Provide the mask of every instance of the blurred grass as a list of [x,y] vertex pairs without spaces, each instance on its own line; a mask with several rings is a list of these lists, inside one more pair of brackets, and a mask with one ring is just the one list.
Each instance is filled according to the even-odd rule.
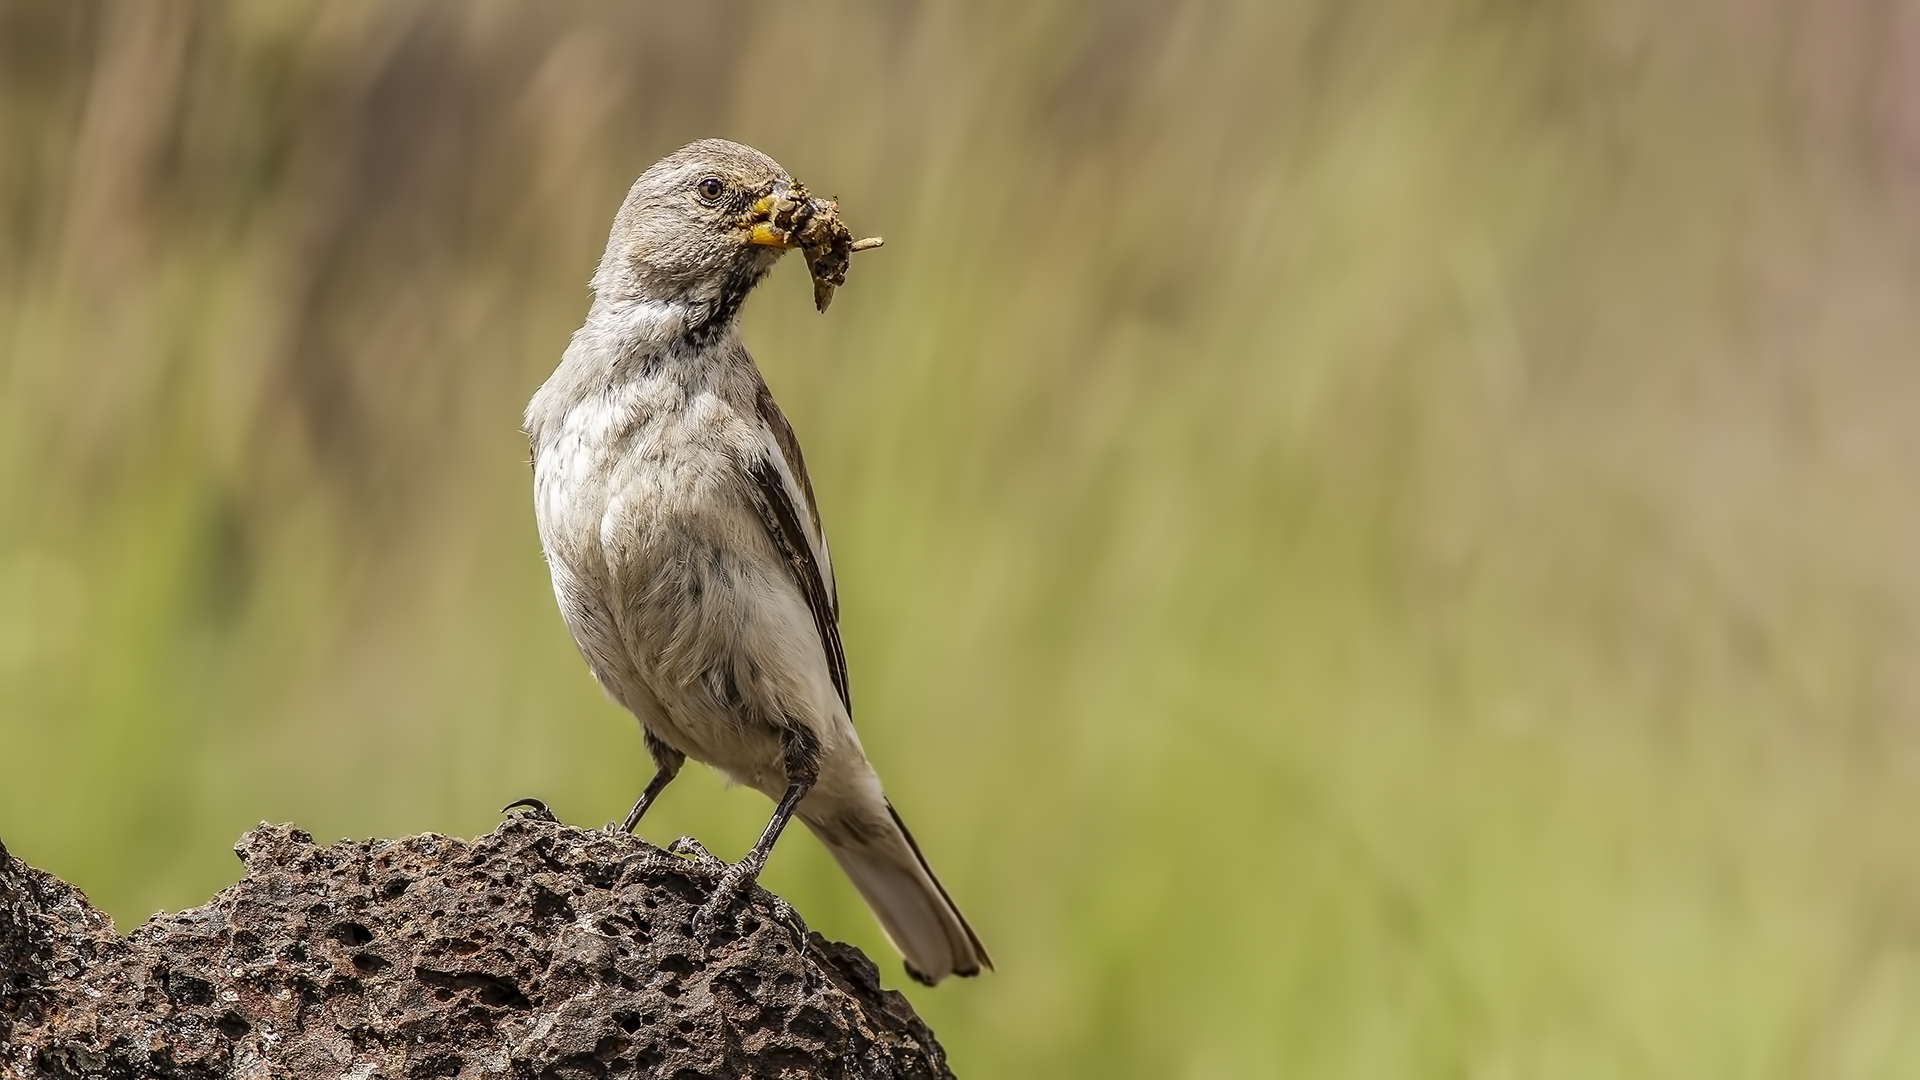
[[[580,824],[616,816],[647,771],[632,722],[598,695],[556,618],[531,525],[519,411],[586,308],[584,284],[627,183],[689,138],[718,133],[762,147],[888,242],[821,319],[787,265],[748,308],[746,334],[803,437],[834,543],[862,733],[893,794],[1004,969],[983,982],[914,995],[965,1076],[1908,1076],[1920,1068],[1920,883],[1909,827],[1920,791],[1916,371],[1920,22],[1898,5],[1387,4],[1383,5],[828,5],[806,16],[770,5],[0,5],[0,834],[16,854],[78,883],[121,921],[197,903],[236,875],[224,848],[257,819],[293,820],[322,836],[486,831],[504,801],[534,793]],[[855,898],[811,841],[795,840],[767,874],[822,929],[887,954]],[[695,771],[646,830],[742,851],[767,808]]]

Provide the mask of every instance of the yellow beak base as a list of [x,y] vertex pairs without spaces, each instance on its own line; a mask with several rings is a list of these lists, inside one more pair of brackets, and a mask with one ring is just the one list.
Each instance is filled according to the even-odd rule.
[[794,247],[790,233],[766,221],[761,221],[750,224],[747,240],[749,244],[775,247],[784,249]]

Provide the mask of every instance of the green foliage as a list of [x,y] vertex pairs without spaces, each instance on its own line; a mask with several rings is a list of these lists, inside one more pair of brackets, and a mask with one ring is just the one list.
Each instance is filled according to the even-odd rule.
[[[1326,3],[1282,5],[265,5],[5,4],[0,19],[0,833],[14,852],[79,884],[130,928],[149,910],[193,905],[236,876],[224,846],[263,817],[338,836],[484,832],[509,799],[535,794],[580,824],[619,817],[648,771],[633,722],[600,697],[558,623],[533,533],[519,411],[586,308],[585,282],[627,182],[690,138],[722,134],[768,150],[887,248],[859,257],[829,317],[814,315],[795,259],[748,306],[746,335],[804,440],[839,569],[858,721],[895,800],[1001,963],[998,975],[913,996],[967,1076],[1898,1076],[1920,1071],[1912,809],[1920,784],[1912,657],[1920,620],[1916,334],[1913,55],[1853,4],[1822,8]],[[767,805],[692,768],[646,822],[656,842],[689,832],[730,858],[757,836]],[[796,833],[765,878],[823,931],[889,952],[824,853]]]

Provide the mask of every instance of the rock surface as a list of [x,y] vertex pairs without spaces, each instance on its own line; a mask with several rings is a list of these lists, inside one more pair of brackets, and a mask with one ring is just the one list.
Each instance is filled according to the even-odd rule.
[[725,928],[703,942],[689,936],[689,923],[717,876],[717,865],[672,855],[631,837],[582,830],[523,813],[473,842],[432,835],[320,845],[291,825],[260,826],[238,842],[246,876],[200,908],[154,918],[123,940],[77,889],[0,852],[0,1077],[273,1077],[410,1078],[947,1077],[944,1052],[901,994],[880,988],[874,965],[856,950],[802,930],[779,900],[754,888]]

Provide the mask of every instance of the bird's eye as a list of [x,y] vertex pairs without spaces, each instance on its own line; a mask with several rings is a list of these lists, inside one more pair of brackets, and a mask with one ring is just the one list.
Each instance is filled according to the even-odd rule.
[[711,201],[719,199],[726,189],[724,181],[716,177],[707,177],[698,182],[696,189],[702,198]]

